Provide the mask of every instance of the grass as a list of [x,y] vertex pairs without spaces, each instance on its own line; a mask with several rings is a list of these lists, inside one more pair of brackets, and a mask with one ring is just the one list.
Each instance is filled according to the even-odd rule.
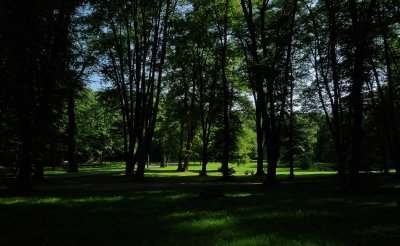
[[[153,179],[160,180],[166,179],[175,181],[179,180],[184,181],[204,181],[208,180],[213,181],[222,176],[218,170],[222,164],[214,162],[209,163],[207,167],[208,173],[208,177],[199,177],[199,173],[201,170],[201,164],[195,162],[189,164],[189,170],[186,172],[176,172],[177,166],[175,165],[170,165],[164,168],[159,168],[159,163],[151,163],[146,170],[145,175],[148,179],[155,180]],[[88,173],[113,172],[123,175],[125,168],[124,164],[117,162],[110,162],[106,165],[84,165],[79,168],[79,173],[87,174]],[[249,163],[240,165],[234,164],[230,164],[230,167],[234,168],[236,172],[233,176],[237,177],[241,180],[255,180],[251,176],[252,173],[256,173],[256,163]],[[337,172],[327,170],[321,171],[317,168],[312,167],[308,170],[302,170],[299,168],[295,168],[296,175],[302,176],[323,175],[331,175]],[[45,170],[45,176],[53,176],[63,174],[67,174],[67,171],[59,167],[54,170],[47,168]],[[289,173],[289,168],[281,166],[277,170],[278,177],[286,177]]]
[[[358,183],[350,185],[337,179],[331,172],[309,171],[296,170],[296,181],[287,181],[288,169],[281,167],[278,171],[278,176],[284,183],[277,186],[265,186],[258,184],[240,184],[240,182],[258,181],[263,180],[243,172],[255,168],[254,164],[239,166],[233,183],[229,185],[216,182],[213,187],[224,190],[225,198],[207,200],[199,197],[198,193],[206,187],[200,182],[196,186],[180,185],[152,186],[151,183],[191,181],[217,181],[220,174],[216,171],[220,164],[212,163],[209,167],[211,177],[198,177],[199,165],[191,165],[191,172],[179,173],[175,171],[176,165],[162,169],[153,167],[146,171],[146,175],[149,185],[144,188],[106,190],[111,183],[123,186],[129,181],[132,188],[141,184],[132,183],[122,175],[121,166],[115,163],[110,167],[93,167],[81,170],[89,172],[97,171],[101,175],[76,178],[74,189],[63,190],[62,188],[38,190],[31,194],[20,196],[0,189],[0,245],[190,245],[397,245],[400,238],[400,210],[398,203],[400,196],[400,182],[390,177],[375,175],[363,176]],[[64,177],[65,182],[71,182],[72,178],[58,170],[54,172],[46,170],[47,177]],[[99,188],[90,190],[84,188],[97,183]],[[55,180],[49,186],[59,184]]]
[[90,245],[273,245],[395,245],[400,239],[400,212],[395,200],[399,198],[399,190],[392,184],[384,186],[377,182],[373,185],[344,192],[334,179],[329,179],[321,183],[320,179],[311,178],[309,182],[292,183],[273,187],[266,187],[261,185],[243,186],[220,186],[226,194],[225,198],[210,200],[199,199],[198,194],[202,187],[150,189],[145,191],[122,191],[105,192],[100,190],[95,192],[73,191],[60,193],[56,192],[48,192],[27,196],[3,196],[0,200],[1,220],[0,245]]

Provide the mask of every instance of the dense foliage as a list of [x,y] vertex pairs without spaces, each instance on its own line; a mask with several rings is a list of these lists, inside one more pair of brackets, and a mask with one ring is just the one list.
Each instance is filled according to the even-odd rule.
[[[291,167],[298,166],[305,168],[316,162],[334,162],[339,175],[355,177],[362,170],[378,169],[388,173],[390,168],[396,168],[396,175],[400,176],[399,105],[400,7],[397,0],[326,0],[312,1],[284,0],[178,0],[144,1],[130,0],[108,1],[16,1],[6,0],[1,3],[0,17],[4,27],[0,36],[0,165],[9,167],[16,173],[19,187],[29,187],[32,174],[38,179],[43,179],[43,168],[69,160],[69,172],[77,172],[79,163],[118,159],[126,162],[126,175],[143,178],[147,161],[159,161],[163,167],[170,162],[178,163],[177,171],[188,171],[190,159],[202,162],[201,175],[207,175],[207,162],[219,160],[224,179],[232,174],[229,163],[244,163],[257,159],[257,176],[267,174],[266,183],[275,183],[277,163]],[[92,78],[100,78],[103,87],[93,92],[86,84]]]

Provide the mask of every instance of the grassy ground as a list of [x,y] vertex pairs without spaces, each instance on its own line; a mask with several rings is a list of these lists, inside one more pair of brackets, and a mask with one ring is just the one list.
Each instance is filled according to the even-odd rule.
[[[146,170],[145,176],[150,179],[159,179],[168,178],[168,180],[188,180],[192,181],[211,180],[215,180],[222,176],[218,170],[222,164],[213,162],[209,163],[207,167],[209,177],[199,177],[199,173],[201,170],[201,165],[197,162],[191,164],[190,162],[189,171],[185,172],[177,172],[177,165],[170,165],[164,168],[159,168],[159,164],[155,163],[151,163]],[[88,173],[113,172],[122,175],[124,174],[125,165],[118,162],[110,162],[106,165],[87,165],[79,167],[79,173],[87,174]],[[244,178],[250,180],[255,179],[250,176],[256,173],[256,163],[250,163],[241,165],[234,164],[230,164],[230,167],[234,168],[235,172],[234,176]],[[303,170],[296,168],[296,174],[301,176],[308,175],[310,176],[315,175],[331,175],[336,173],[336,172],[327,168],[322,171],[316,167],[312,167],[307,170]],[[67,174],[67,170],[58,167],[54,170],[50,168],[45,168],[45,175],[49,177],[54,176]],[[277,170],[278,177],[286,177],[289,173],[289,168],[280,166]],[[74,177],[74,174],[70,175]]]
[[[392,178],[375,175],[370,175],[353,184],[342,182],[330,173],[304,172],[297,172],[297,181],[286,181],[287,169],[279,169],[282,185],[268,187],[258,184],[218,183],[212,188],[224,190],[225,197],[217,199],[205,199],[198,196],[199,192],[204,189],[206,184],[200,183],[196,186],[148,186],[144,189],[118,190],[105,191],[105,187],[112,182],[130,182],[120,174],[116,165],[116,173],[107,173],[96,176],[77,178],[77,189],[69,190],[37,190],[33,194],[18,196],[4,191],[0,192],[0,245],[204,245],[398,245],[400,238],[400,209],[398,203],[400,196],[400,183]],[[176,167],[160,169],[154,167],[146,172],[152,183],[169,180],[180,181],[198,173],[181,173],[175,178],[170,176]],[[241,174],[234,181],[258,181],[254,176]],[[98,189],[85,191],[84,186],[98,182]],[[63,174],[48,173],[49,176],[63,176]],[[216,180],[217,176],[210,176],[207,181]],[[243,166],[244,170],[253,166]],[[64,176],[67,181],[72,178]]]

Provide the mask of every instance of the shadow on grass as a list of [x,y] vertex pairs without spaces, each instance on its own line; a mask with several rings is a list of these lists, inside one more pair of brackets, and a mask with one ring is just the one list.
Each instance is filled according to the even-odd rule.
[[25,243],[33,245],[155,245],[332,245],[395,245],[400,239],[400,228],[398,223],[400,216],[396,201],[399,197],[399,189],[380,186],[371,192],[355,191],[343,193],[340,186],[330,182],[321,184],[304,182],[272,187],[267,187],[260,185],[223,187],[227,197],[221,199],[207,200],[198,197],[198,193],[203,188],[155,189],[149,191],[123,192],[90,192],[72,191],[68,193],[51,192],[41,193],[28,197],[14,197],[0,198],[1,223],[0,234],[0,245],[20,245]]

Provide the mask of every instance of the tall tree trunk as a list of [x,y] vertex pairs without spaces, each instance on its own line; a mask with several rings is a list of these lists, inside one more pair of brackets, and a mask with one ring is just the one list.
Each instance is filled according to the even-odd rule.
[[193,142],[193,141],[195,134],[196,126],[192,125],[194,123],[191,123],[189,128],[188,130],[187,137],[185,152],[184,159],[183,167],[183,171],[188,171],[189,163]]
[[177,171],[181,172],[184,171],[183,164],[183,151],[184,133],[184,127],[183,120],[181,120],[180,129],[179,150],[178,155],[178,166]]
[[147,155],[146,153],[148,152],[144,143],[143,146],[139,141],[136,154],[137,168],[135,175],[135,178],[139,179],[143,179],[144,177],[145,168],[147,159]]
[[165,145],[162,141],[160,148],[161,149],[160,153],[161,151],[161,156],[160,167],[162,168],[166,167],[166,156]]
[[229,172],[230,146],[230,140],[231,142],[230,133],[230,92],[228,80],[226,73],[227,61],[227,48],[228,42],[227,38],[228,22],[228,12],[229,0],[225,0],[224,13],[224,18],[223,31],[221,39],[221,66],[223,89],[223,95],[224,99],[223,112],[224,135],[223,155],[221,169],[224,180],[230,176]]
[[[330,62],[331,63],[325,64],[330,68],[332,79],[328,79],[329,75],[321,61],[324,56],[321,40],[321,36],[318,30],[318,24],[314,14],[310,7],[309,10],[312,20],[315,37],[315,45],[314,64],[318,89],[319,98],[322,105],[326,121],[329,127],[330,132],[334,141],[334,145],[336,153],[336,160],[339,176],[344,178],[346,170],[345,163],[347,147],[346,134],[344,124],[344,119],[342,105],[342,99],[337,62],[337,21],[336,23],[337,8],[334,0],[330,0],[325,2],[328,15],[327,15],[329,27],[329,41],[328,46],[329,52],[327,56]],[[323,93],[324,89],[328,97],[328,103],[325,100]],[[328,111],[328,104],[331,108],[333,112],[329,113]]]
[[[263,127],[263,114],[265,107],[265,100],[263,84],[264,80],[260,70],[258,69],[253,69],[256,70],[252,72],[248,69],[250,81],[254,75],[254,84],[252,85],[255,102],[256,112],[256,123],[257,145],[257,171],[256,175],[261,176],[266,174],[263,169],[264,151],[264,135],[265,133]],[[249,30],[251,43],[250,44],[249,51],[251,59],[254,64],[250,64],[248,60],[249,68],[253,65],[261,65],[258,53],[258,44],[256,36],[256,26],[253,19],[253,12],[252,1],[248,1],[248,3],[244,0],[240,0],[241,4],[248,30]],[[265,33],[264,17],[267,5],[267,1],[263,1],[263,5],[261,9],[261,32],[263,37],[262,40],[264,44],[266,42]],[[264,55],[267,53],[263,50]],[[266,47],[263,44],[262,47]]]
[[[378,112],[378,108],[377,103],[375,99],[375,93],[373,89],[373,83],[372,81],[368,83],[369,95],[370,95],[373,112],[379,136],[379,141],[380,149],[382,156],[382,161],[381,166],[384,173],[386,175],[389,173],[387,159],[386,143],[386,139],[385,124],[381,122],[380,118],[380,113]],[[375,78],[376,82],[378,86],[378,95],[380,95],[379,90],[380,92],[380,85],[379,76],[372,58],[370,58],[370,63],[371,63]],[[381,98],[383,104],[385,105],[384,100],[385,99]]]
[[361,155],[362,133],[363,104],[362,90],[364,79],[364,60],[363,55],[364,51],[363,47],[358,45],[356,46],[354,62],[353,80],[351,92],[351,105],[352,119],[351,152],[350,174],[355,177],[358,173],[361,165]]
[[68,151],[67,149],[68,171],[70,173],[74,173],[78,172],[77,155],[77,127],[76,123],[75,106],[75,89],[73,85],[73,83],[72,82],[68,91],[68,127],[67,131],[68,135],[68,145],[67,143]]
[[290,88],[291,86],[290,93],[290,103],[289,122],[289,169],[290,167],[289,179],[294,179],[294,138],[293,140],[294,123],[293,100],[294,86],[293,79],[291,82]]
[[255,84],[256,82],[256,96],[255,100],[256,106],[256,127],[257,149],[257,169],[256,176],[263,176],[265,175],[264,168],[264,147],[263,149],[264,143],[264,132],[262,120],[263,115],[262,114],[264,106],[264,100],[263,81],[262,77],[258,71],[257,71]]
[[207,176],[207,172],[208,156],[208,143],[203,143],[202,152],[202,169],[200,175],[201,176]]
[[366,39],[369,34],[372,21],[372,13],[377,0],[371,0],[368,10],[365,14],[366,18],[365,21],[361,21],[360,15],[364,14],[358,11],[357,7],[358,3],[354,0],[349,0],[349,11],[351,16],[353,32],[352,41],[355,47],[352,80],[351,92],[350,97],[352,121],[351,148],[351,158],[350,173],[354,178],[359,172],[361,164],[361,156],[362,132],[363,108],[363,101],[362,90],[365,79],[365,53],[367,52],[366,45]]
[[279,147],[274,145],[277,141],[273,140],[274,136],[270,135],[268,136],[272,139],[271,140],[265,140],[268,142],[267,145],[267,160],[268,162],[266,180],[265,178],[264,184],[268,185],[272,184],[273,185],[279,183],[276,177],[276,171],[279,158]]
[[337,32],[336,9],[335,0],[331,0],[327,3],[327,7],[329,12],[328,16],[329,26],[329,57],[331,64],[333,88],[333,99],[331,99],[332,112],[333,118],[333,129],[332,134],[334,139],[336,152],[337,152],[337,158],[338,174],[340,177],[344,177],[346,172],[345,161],[345,148],[344,137],[343,120],[340,108],[341,106],[341,97],[340,84],[338,72],[337,59]]
[[28,98],[24,98],[23,102],[19,102],[19,131],[21,135],[20,159],[18,161],[18,171],[16,183],[16,188],[19,190],[29,190],[31,187],[32,162],[32,135],[30,131],[32,127],[31,124],[30,113],[28,109],[29,102],[27,103],[29,96]]

